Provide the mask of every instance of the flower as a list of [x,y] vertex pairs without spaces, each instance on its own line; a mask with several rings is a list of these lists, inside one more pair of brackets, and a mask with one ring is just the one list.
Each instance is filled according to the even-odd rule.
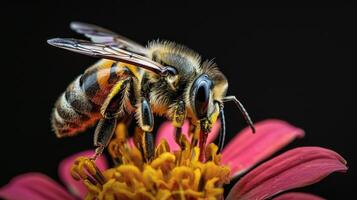
[[[335,152],[321,147],[301,147],[290,150],[259,165],[258,164],[273,154],[296,138],[304,137],[304,131],[280,120],[271,119],[256,123],[256,134],[252,135],[248,128],[241,131],[223,150],[221,154],[217,153],[217,148],[212,142],[217,136],[219,125],[215,125],[208,138],[206,152],[206,158],[203,163],[198,159],[199,149],[195,147],[190,147],[189,138],[186,134],[186,147],[182,150],[178,147],[172,136],[174,129],[168,121],[161,126],[156,137],[156,146],[154,160],[150,163],[146,164],[141,157],[140,151],[131,144],[121,141],[117,138],[113,139],[108,149],[113,160],[121,164],[106,170],[103,156],[94,163],[88,158],[88,154],[84,156],[75,155],[60,164],[60,178],[69,186],[71,193],[90,199],[96,198],[103,199],[117,198],[126,199],[223,199],[223,186],[235,178],[240,178],[235,184],[225,199],[268,199],[284,200],[305,199],[316,200],[321,198],[310,194],[291,192],[280,194],[286,191],[316,183],[333,172],[345,172],[347,169],[345,160]],[[75,199],[59,185],[46,176],[38,174],[26,174],[15,178],[6,186],[0,189],[0,197],[14,199]],[[186,123],[183,128],[184,133],[188,132],[188,126]],[[82,182],[72,180],[70,175]]]
[[[87,189],[79,182],[74,180],[71,176],[69,172],[72,165],[75,159],[79,157],[87,157],[92,156],[95,152],[92,150],[88,150],[73,155],[65,159],[60,163],[58,173],[59,171],[59,176],[63,183],[67,186],[67,190],[61,185],[53,180],[49,177],[43,174],[36,172],[31,172],[16,176],[6,185],[0,188],[0,199],[21,200],[74,200],[79,198],[83,198],[87,191]],[[108,168],[106,159],[102,155],[95,161],[98,168],[103,170]]]

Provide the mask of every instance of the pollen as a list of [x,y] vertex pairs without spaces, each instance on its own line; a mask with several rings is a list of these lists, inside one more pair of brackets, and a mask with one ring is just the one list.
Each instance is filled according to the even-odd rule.
[[108,148],[109,153],[116,164],[115,166],[104,171],[99,170],[92,159],[83,157],[77,158],[71,169],[71,174],[73,178],[82,182],[88,191],[85,198],[89,200],[96,199],[121,199],[144,200],[172,200],[177,199],[182,200],[205,199],[222,199],[224,191],[223,186],[230,182],[230,168],[220,164],[221,156],[216,145],[212,143],[205,148],[205,161],[199,160],[200,150],[197,146],[192,147],[186,138],[186,146],[177,151],[172,152],[166,140],[162,140],[155,148],[155,154],[153,159],[149,163],[144,160],[141,151],[136,146],[131,145],[118,138],[112,140]]

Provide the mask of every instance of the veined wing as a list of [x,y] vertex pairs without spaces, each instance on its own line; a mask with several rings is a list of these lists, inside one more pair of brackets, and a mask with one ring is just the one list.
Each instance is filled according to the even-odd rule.
[[125,37],[111,31],[107,29],[95,25],[79,22],[71,22],[70,26],[72,30],[73,30],[78,33],[82,34],[89,38],[95,43],[99,43],[110,44],[119,48],[139,54],[144,56],[148,53],[147,52],[146,48],[139,44]]
[[116,45],[101,43],[95,43],[90,41],[74,39],[70,38],[55,38],[46,41],[51,45],[89,56],[103,58],[122,62],[135,65],[161,75],[165,75],[170,72],[168,72],[167,68],[158,63],[155,62],[149,58],[120,48]]

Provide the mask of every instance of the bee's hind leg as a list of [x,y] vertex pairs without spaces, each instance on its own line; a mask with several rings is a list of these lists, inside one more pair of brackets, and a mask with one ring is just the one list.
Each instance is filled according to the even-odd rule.
[[104,150],[108,145],[110,141],[114,134],[118,119],[119,113],[122,112],[123,97],[126,93],[126,91],[130,82],[130,77],[119,81],[115,84],[105,100],[100,110],[103,118],[99,122],[96,128],[94,135],[94,144],[97,148],[94,156],[93,157],[94,161],[99,155],[101,155]]
[[93,157],[94,160],[96,160],[98,156],[100,156],[108,145],[114,133],[117,123],[117,118],[115,118],[105,119],[105,118],[100,120],[96,128],[94,135],[94,146],[96,146],[95,154]]

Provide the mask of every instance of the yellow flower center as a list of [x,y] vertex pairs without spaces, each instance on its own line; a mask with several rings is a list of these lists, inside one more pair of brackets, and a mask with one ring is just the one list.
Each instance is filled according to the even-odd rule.
[[81,180],[88,190],[85,199],[116,199],[151,200],[158,199],[162,200],[181,199],[221,199],[223,196],[223,185],[229,183],[230,179],[230,171],[229,167],[220,165],[220,161],[221,155],[217,153],[218,147],[214,144],[209,144],[205,150],[205,162],[199,160],[200,149],[196,146],[192,147],[186,138],[186,146],[182,150],[171,152],[168,143],[163,139],[155,149],[155,155],[151,162],[145,162],[141,152],[137,147],[131,147],[125,142],[117,137],[111,141],[108,149],[110,154],[117,165],[102,172],[98,169],[93,160],[83,157],[77,158],[70,171],[74,179]]

